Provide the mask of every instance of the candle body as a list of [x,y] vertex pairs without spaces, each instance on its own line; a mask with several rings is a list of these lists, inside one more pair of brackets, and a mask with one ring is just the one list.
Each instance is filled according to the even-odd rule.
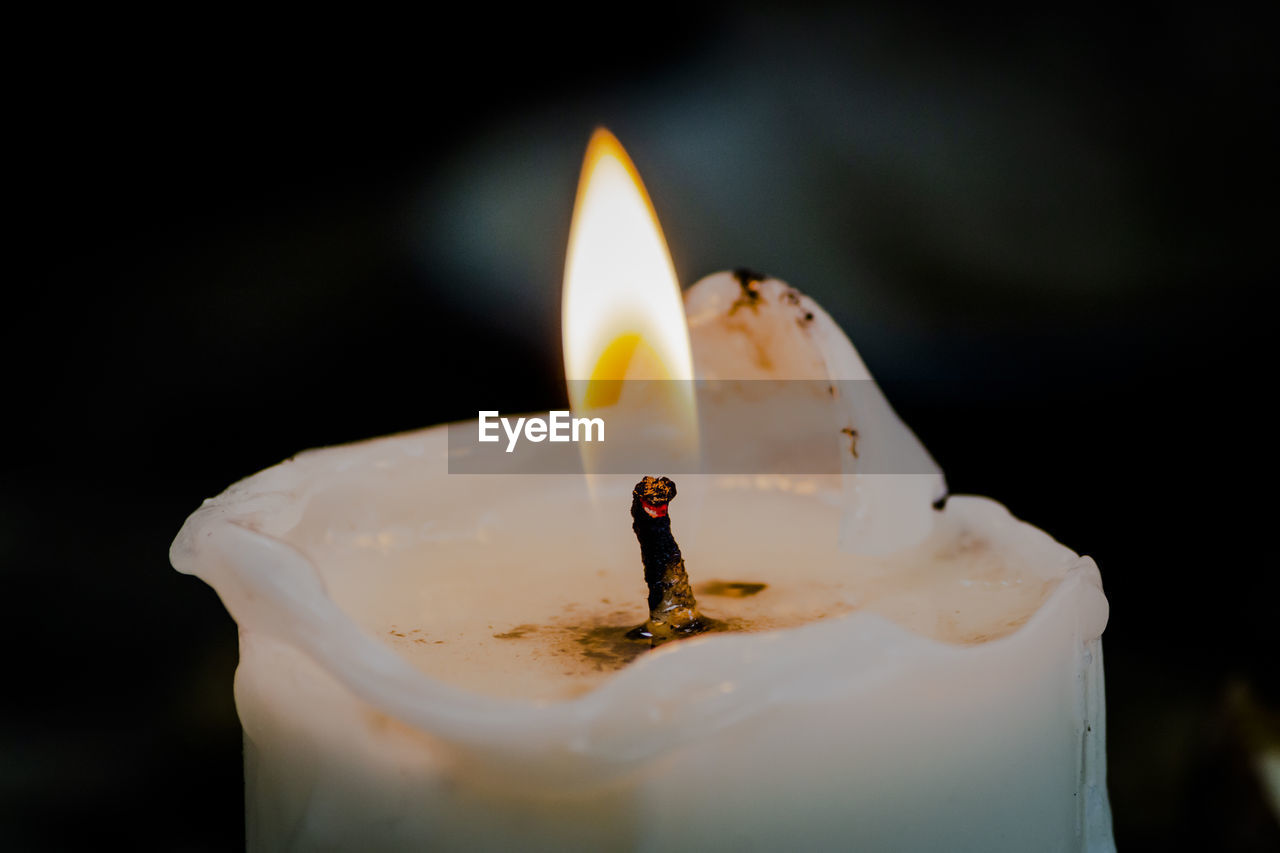
[[[983,498],[953,498],[929,539],[895,559],[850,557],[805,529],[831,527],[841,511],[839,493],[817,481],[710,478],[689,488],[703,491],[703,524],[775,525],[791,535],[752,538],[741,532],[685,549],[692,575],[764,581],[801,623],[822,615],[796,585],[840,598],[829,617],[785,630],[716,635],[662,647],[618,671],[586,679],[558,649],[513,645],[518,610],[555,621],[555,599],[579,596],[590,578],[637,586],[635,621],[643,621],[643,587],[633,542],[613,553],[611,533],[597,546],[580,529],[594,513],[576,478],[448,475],[443,428],[307,453],[240,483],[193,515],[173,545],[173,564],[213,584],[240,625],[242,659],[234,688],[244,731],[249,849],[660,849],[676,844],[692,849],[1108,850],[1112,848],[1104,779],[1101,635],[1108,611],[1095,566]],[[535,696],[517,673],[564,665],[564,695]],[[456,610],[465,611],[480,639],[435,630]],[[503,654],[511,669],[480,684],[466,680]],[[497,603],[488,615],[470,609],[476,583]],[[900,570],[924,556],[932,570],[913,578]],[[563,582],[539,600],[540,570]],[[511,579],[509,588],[487,586],[486,566]],[[613,605],[595,605],[582,618],[609,621]],[[769,541],[786,541],[790,560],[768,552]],[[549,504],[560,510],[549,518],[528,511]],[[625,502],[616,523],[629,533]]]

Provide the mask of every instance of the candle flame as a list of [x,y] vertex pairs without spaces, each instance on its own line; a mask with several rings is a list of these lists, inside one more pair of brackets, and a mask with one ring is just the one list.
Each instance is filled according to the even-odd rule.
[[[680,287],[656,214],[638,172],[620,143],[608,130],[599,127],[591,137],[583,163],[571,227],[562,301],[563,352],[572,410],[581,411],[616,404],[621,383],[607,380],[693,380],[693,364]],[[686,381],[672,387],[685,399],[681,406],[693,417],[692,389]]]

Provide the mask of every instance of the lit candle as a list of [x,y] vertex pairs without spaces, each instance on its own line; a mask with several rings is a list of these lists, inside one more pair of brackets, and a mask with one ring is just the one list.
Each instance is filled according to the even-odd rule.
[[[193,513],[172,546],[173,565],[212,584],[240,625],[241,657],[234,691],[245,735],[247,822],[250,849],[702,849],[1111,850],[1104,776],[1101,635],[1108,613],[1096,566],[984,498],[943,496],[941,472],[880,396],[850,342],[819,306],[780,282],[732,273],[705,278],[680,300],[661,235],[633,168],[610,136],[595,137],[584,174],[607,182],[581,187],[566,281],[566,368],[571,378],[829,379],[839,398],[848,381],[870,390],[836,402],[843,474],[695,477],[697,531],[686,543],[680,515],[686,485],[669,511],[701,610],[734,628],[649,648],[624,636],[647,615],[628,492],[620,498],[610,482],[590,494],[582,476],[520,476],[518,453],[507,476],[450,474],[445,427],[308,452],[238,483]],[[645,260],[630,279],[597,250],[628,220],[641,233],[609,251]],[[698,409],[705,435],[726,408]],[[875,470],[877,458],[910,463],[900,474]],[[583,395],[574,411],[619,402]],[[579,310],[601,324],[578,338]],[[586,537],[583,522],[599,518],[602,530]]]

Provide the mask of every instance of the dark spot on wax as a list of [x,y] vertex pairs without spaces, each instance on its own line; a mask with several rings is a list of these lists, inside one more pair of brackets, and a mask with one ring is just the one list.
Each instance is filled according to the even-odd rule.
[[714,580],[702,585],[697,590],[698,594],[703,594],[711,596],[720,596],[736,598],[743,598],[753,596],[761,592],[767,588],[767,584],[758,582],[729,582]]
[[859,435],[856,429],[850,427],[846,427],[841,430],[842,433],[850,437],[851,441],[850,452],[856,458],[858,458],[858,450],[857,446]]
[[531,624],[523,624],[517,626],[511,630],[506,632],[494,634],[493,637],[497,639],[518,639],[523,637],[530,633],[534,633],[538,631],[538,626]]

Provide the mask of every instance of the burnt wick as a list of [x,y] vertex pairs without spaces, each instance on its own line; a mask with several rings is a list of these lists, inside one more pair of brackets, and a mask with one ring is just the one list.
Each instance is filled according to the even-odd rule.
[[645,624],[629,631],[627,637],[633,639],[649,639],[655,645],[668,640],[700,633],[712,627],[699,613],[680,549],[672,534],[668,507],[676,495],[676,484],[667,477],[656,478],[647,476],[634,487],[631,511],[634,531],[640,546],[645,580],[648,587],[649,617]]

